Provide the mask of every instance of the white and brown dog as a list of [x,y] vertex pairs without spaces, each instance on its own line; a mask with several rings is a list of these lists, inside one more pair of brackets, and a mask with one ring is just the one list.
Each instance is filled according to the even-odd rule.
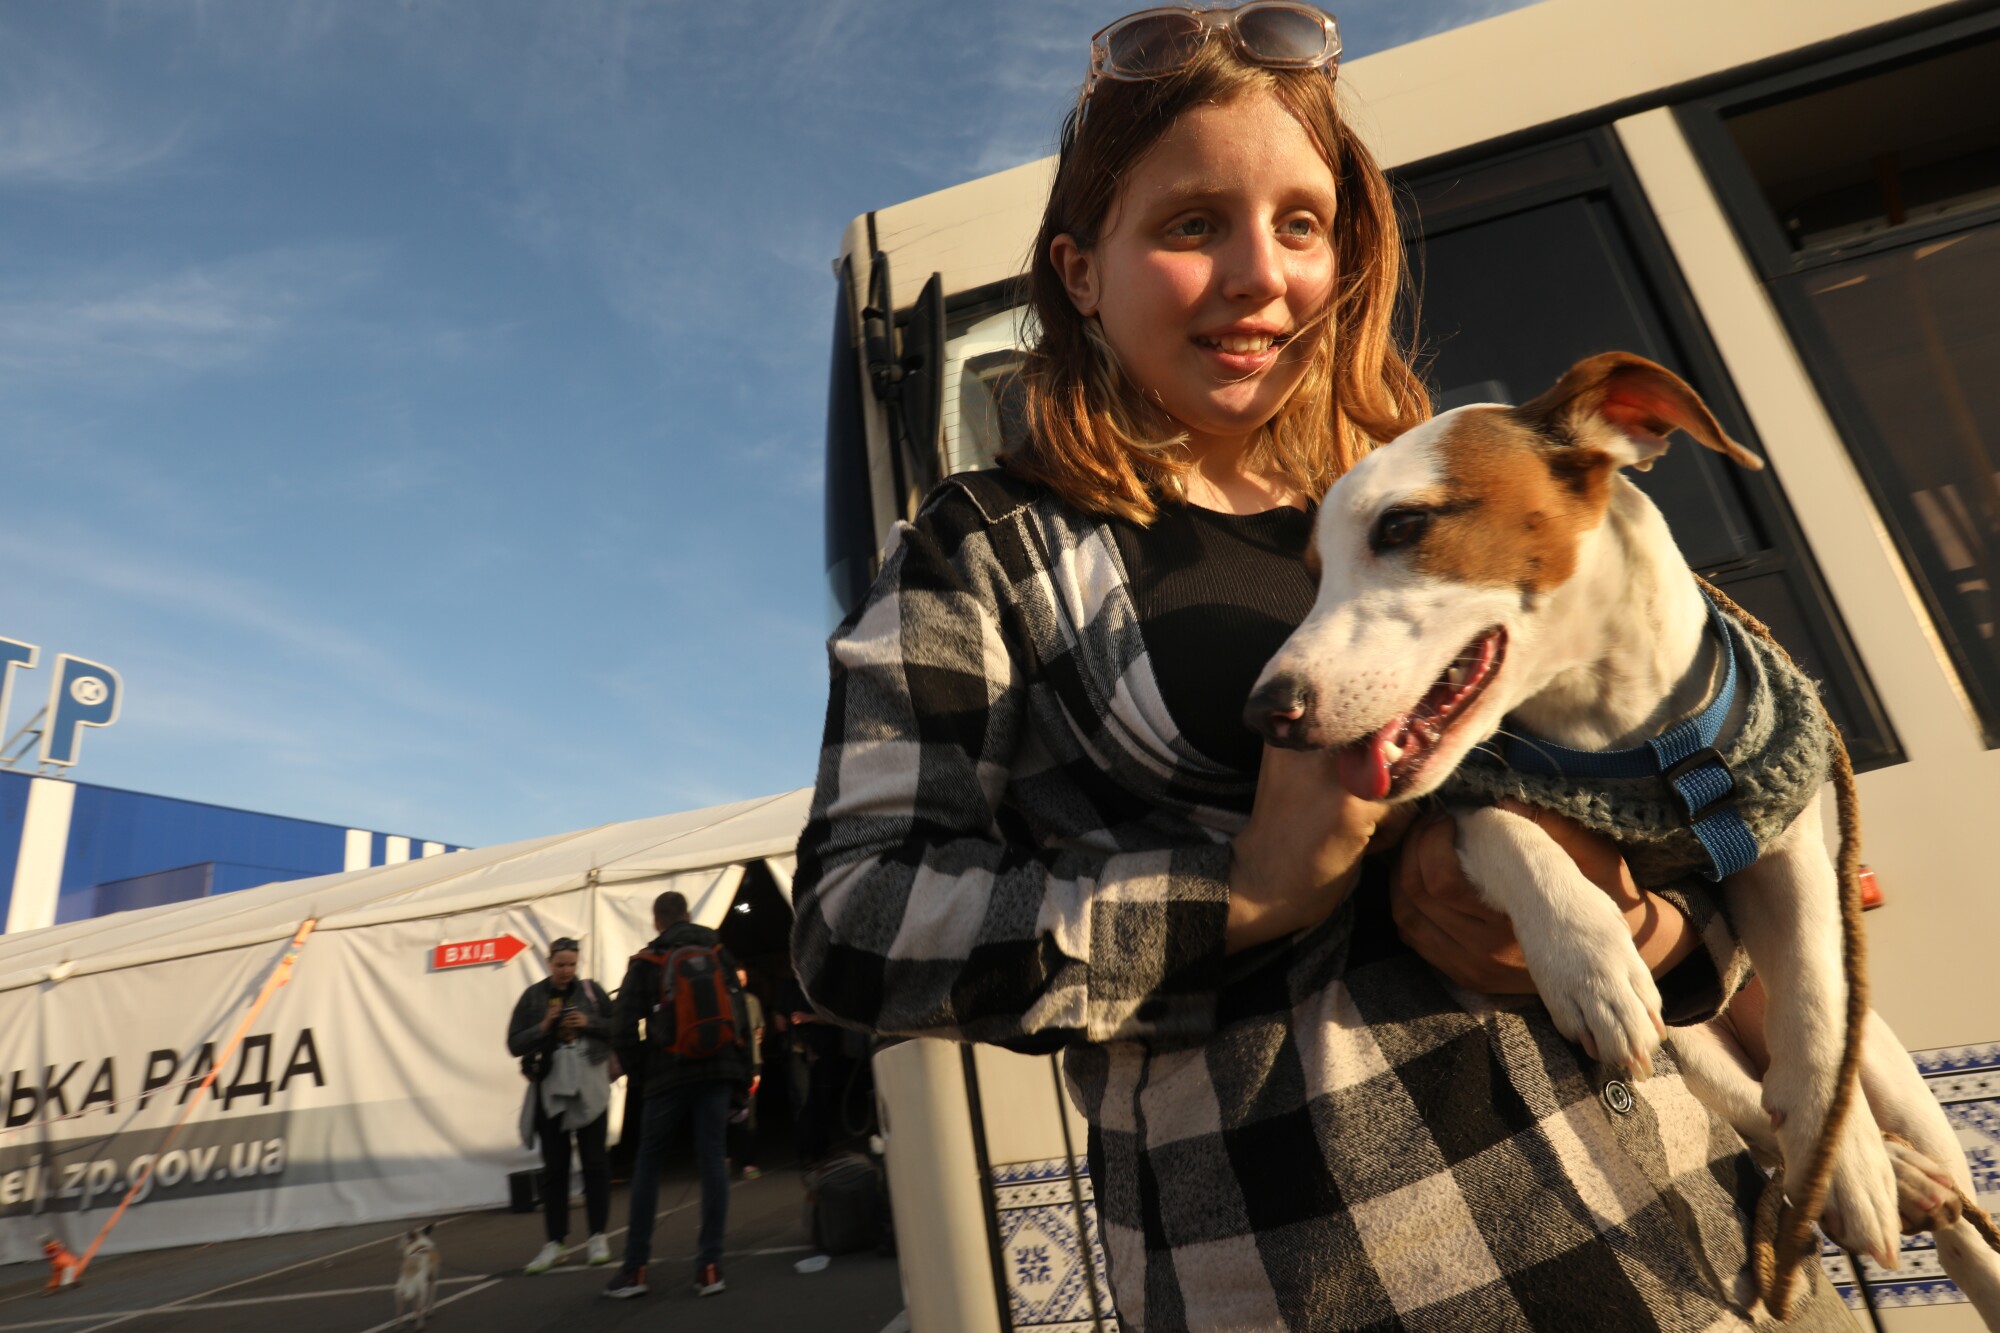
[[413,1322],[415,1329],[424,1329],[434,1304],[441,1266],[441,1254],[433,1238],[433,1223],[404,1233],[400,1241],[401,1263],[395,1289],[396,1317],[399,1322]]
[[[1471,405],[1444,413],[1363,459],[1324,498],[1313,535],[1321,582],[1310,614],[1265,668],[1244,717],[1275,744],[1336,750],[1343,784],[1364,799],[1408,801],[1433,792],[1506,723],[1575,752],[1639,748],[1716,697],[1729,634],[1722,632],[1658,510],[1620,471],[1650,466],[1676,428],[1749,468],[1763,464],[1727,437],[1690,387],[1644,358],[1613,352],[1578,363],[1551,390],[1523,406]],[[1824,845],[1817,800],[1812,799],[1722,884],[1733,923],[1768,993],[1769,1066],[1759,1083],[1725,1021],[1672,1033],[1689,1084],[1754,1146],[1797,1167],[1812,1156],[1835,1099],[1846,1000],[1839,884]],[[1457,810],[1461,861],[1488,902],[1511,917],[1529,969],[1559,1030],[1605,1060],[1644,1078],[1664,1029],[1659,995],[1617,909],[1531,820],[1489,806]],[[1955,1134],[1892,1032],[1870,1015],[1858,1096],[1833,1149],[1824,1220],[1844,1243],[1893,1266],[1899,1241],[1899,1167],[1905,1213],[1937,1202],[1942,1172],[1969,1197],[1973,1185]],[[1930,1208],[1947,1268],[2000,1328],[2000,1264],[1952,1209]],[[1912,1141],[1916,1154],[1884,1145],[1883,1127]]]

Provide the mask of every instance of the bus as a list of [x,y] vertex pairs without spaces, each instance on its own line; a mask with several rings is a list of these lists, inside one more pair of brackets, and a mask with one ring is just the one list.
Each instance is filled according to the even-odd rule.
[[[1692,565],[1762,619],[1822,685],[1858,768],[1867,861],[1883,908],[1867,916],[1875,1004],[1902,1037],[1961,1133],[1982,1195],[2000,1205],[2000,1009],[1980,979],[2000,930],[2000,857],[1984,841],[2000,815],[2000,61],[2000,9],[1923,0],[1549,0],[1351,62],[1339,74],[1347,109],[1398,184],[1417,293],[1408,309],[1436,405],[1523,400],[1585,354],[1631,349],[1677,370],[1770,469],[1751,474],[1702,449],[1676,449],[1638,482],[1663,509]],[[990,464],[1023,427],[1012,372],[1027,334],[1019,284],[1053,169],[1045,159],[862,215],[845,230],[838,259],[826,456],[827,577],[841,613],[866,591],[889,531],[945,475]],[[933,1330],[1115,1329],[1082,1143],[1053,1060],[926,1040],[886,1046],[874,1061],[912,1328]],[[1921,1239],[1909,1241],[1899,1271],[1867,1273],[1881,1327],[1909,1333],[1980,1327]],[[1828,1253],[1828,1270],[1852,1302],[1858,1297],[1846,1257]]]

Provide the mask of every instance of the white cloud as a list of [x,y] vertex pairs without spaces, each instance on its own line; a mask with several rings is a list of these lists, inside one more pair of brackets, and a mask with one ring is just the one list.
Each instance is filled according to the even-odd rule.
[[48,183],[67,185],[96,185],[125,178],[165,163],[177,153],[185,139],[185,126],[175,125],[145,137],[124,134],[93,112],[50,95],[32,103],[0,103],[0,186]]
[[187,122],[178,117],[140,119],[125,114],[113,87],[41,47],[4,21],[0,21],[0,188],[37,185],[92,186],[118,181],[161,166],[178,154],[188,139]]
[[158,550],[126,544],[108,533],[76,524],[15,523],[0,531],[0,564],[31,580],[43,598],[77,600],[101,614],[110,607],[124,607],[125,613],[182,618],[181,642],[239,635],[259,645],[260,660],[306,663],[333,676],[342,686],[395,707],[432,716],[491,723],[502,714],[407,668],[390,647],[345,630],[256,578],[174,558]]
[[125,384],[140,376],[208,371],[245,363],[270,350],[308,314],[379,271],[382,259],[373,246],[309,243],[162,271],[128,263],[123,269],[75,271],[0,288],[0,372],[41,381],[52,377]]

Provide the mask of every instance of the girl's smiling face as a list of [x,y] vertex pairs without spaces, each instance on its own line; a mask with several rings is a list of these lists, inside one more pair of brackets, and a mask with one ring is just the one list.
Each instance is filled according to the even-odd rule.
[[1096,245],[1086,252],[1068,235],[1055,238],[1050,254],[1078,311],[1096,316],[1127,377],[1188,434],[1194,456],[1237,455],[1278,411],[1306,371],[1313,338],[1290,338],[1316,320],[1334,290],[1335,258],[1331,238],[1337,188],[1330,168],[1297,119],[1269,92],[1258,89],[1221,104],[1204,104],[1183,112],[1123,182]]

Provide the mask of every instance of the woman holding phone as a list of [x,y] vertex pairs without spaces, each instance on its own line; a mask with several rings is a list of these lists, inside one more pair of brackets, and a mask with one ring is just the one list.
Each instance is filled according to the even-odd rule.
[[605,1234],[611,1201],[606,1151],[611,1049],[611,1011],[600,986],[579,976],[580,945],[566,936],[551,942],[548,957],[549,976],[528,986],[517,1001],[508,1028],[508,1051],[520,1058],[528,1084],[522,1112],[523,1144],[539,1141],[543,1162],[542,1194],[547,1242],[525,1268],[528,1274],[544,1273],[563,1261],[570,1220],[571,1142],[581,1163],[589,1231],[585,1257],[590,1265],[608,1264],[611,1257]]

